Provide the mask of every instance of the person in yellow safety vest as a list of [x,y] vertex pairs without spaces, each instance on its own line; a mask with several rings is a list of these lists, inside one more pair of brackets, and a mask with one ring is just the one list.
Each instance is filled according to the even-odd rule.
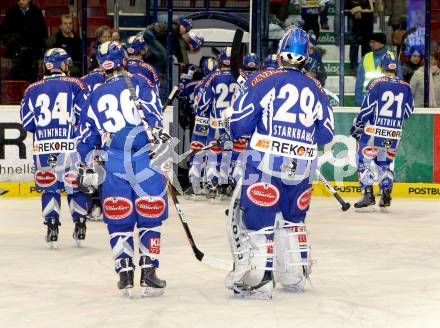
[[[386,36],[382,33],[373,33],[370,39],[370,46],[372,51],[367,53],[361,60],[359,66],[358,64],[355,88],[355,106],[361,106],[365,91],[365,89],[368,84],[372,79],[383,76],[380,65],[381,59],[385,53],[389,53],[395,56],[396,55],[385,47],[386,41]],[[397,74],[399,78],[402,78],[402,70],[400,62],[399,62]]]

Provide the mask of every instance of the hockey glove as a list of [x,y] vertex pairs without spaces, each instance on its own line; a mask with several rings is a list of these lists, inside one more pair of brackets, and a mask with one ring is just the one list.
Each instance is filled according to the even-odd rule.
[[360,138],[364,132],[364,124],[355,122],[350,131],[350,135],[354,138],[359,141]]
[[171,140],[171,136],[165,130],[161,128],[153,128],[151,132],[155,140],[154,141],[155,144],[166,143],[170,141]]
[[77,173],[77,182],[79,190],[87,194],[92,194],[98,187],[98,174],[93,167],[87,166],[86,164],[82,163],[78,166]]
[[233,143],[228,133],[223,133],[225,134],[220,135],[216,142],[218,147],[222,148],[225,150],[231,150],[233,146]]

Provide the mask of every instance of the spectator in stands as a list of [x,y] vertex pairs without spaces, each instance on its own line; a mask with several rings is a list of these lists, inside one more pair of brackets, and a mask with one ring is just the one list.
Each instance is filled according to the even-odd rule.
[[[429,107],[437,107],[440,103],[440,70],[438,66],[438,60],[436,55],[430,55],[430,73],[429,77],[430,81],[429,96]],[[411,88],[413,92],[415,107],[424,107],[424,84],[425,82],[424,65],[421,65],[414,73],[410,81]]]
[[[386,44],[386,36],[382,33],[373,33],[370,39],[370,46],[372,51],[367,53],[362,59],[357,69],[357,73],[355,89],[355,106],[361,106],[366,87],[371,80],[378,77],[383,76],[380,63],[383,56],[387,52],[395,56],[395,54],[387,49]],[[402,78],[402,69],[400,63],[398,69],[398,74],[399,78]]]
[[47,29],[44,18],[40,9],[32,4],[30,0],[18,0],[16,5],[10,8],[7,13],[3,24],[1,28],[1,37],[3,44],[7,47],[6,56],[12,60],[11,79],[16,80],[25,80],[31,82],[37,81],[39,68],[38,61],[43,57],[44,51],[44,42],[47,37]]
[[388,26],[392,26],[392,27],[394,31],[400,28],[407,15],[407,1],[385,0],[383,0],[385,13],[385,16],[389,16]]
[[294,4],[297,10],[300,10],[301,16],[304,22],[303,29],[307,32],[313,30],[314,34],[319,38],[319,29],[320,31],[319,22],[319,18],[320,12],[324,10],[325,0],[316,1],[300,0],[293,0],[293,4]]
[[324,8],[321,10],[320,15],[320,19],[319,19],[322,31],[323,30],[329,30],[328,19],[328,14],[330,3],[331,0],[324,0]]
[[284,22],[285,20],[288,16],[288,10],[289,0],[270,0],[269,5],[269,13],[276,15],[276,16],[279,20]]
[[[143,32],[143,36],[149,51],[149,56],[148,60],[154,64],[161,74],[166,74],[168,53],[166,49],[167,45],[167,23],[155,23],[148,26]],[[173,22],[172,34],[173,36],[173,53],[176,57],[178,62],[182,66],[188,63],[186,46],[182,46],[181,40],[185,40],[181,37],[192,29],[192,20],[182,17]]]
[[63,48],[70,56],[72,58],[73,64],[70,68],[70,75],[79,77],[82,76],[82,42],[80,38],[73,30],[73,18],[71,14],[61,15],[61,21],[59,31],[55,33],[46,41],[46,45],[47,49],[52,48]]
[[91,71],[94,69],[99,67],[99,64],[96,58],[96,53],[99,46],[101,44],[105,42],[113,40],[112,39],[112,30],[109,26],[103,25],[97,28],[95,33],[96,37],[96,41],[92,43],[91,48],[92,48],[91,52],[90,57],[91,62],[89,66],[89,71]]
[[350,11],[353,18],[352,21],[351,36],[350,53],[349,51],[351,75],[355,76],[358,63],[358,57],[359,47],[361,47],[361,54],[363,56],[371,50],[369,43],[373,32],[374,22],[374,11],[373,0],[348,0],[345,9]]
[[323,65],[322,58],[326,52],[322,47],[317,46],[317,40],[315,35],[310,31],[309,33],[309,37],[311,45],[309,49],[309,57],[304,66],[305,74],[318,80],[324,88],[327,76],[324,64]]
[[420,67],[423,54],[423,50],[419,47],[418,46],[414,46],[410,48],[409,52],[410,58],[408,62],[404,62],[402,65],[403,78],[406,82],[410,82],[411,79],[415,71]]

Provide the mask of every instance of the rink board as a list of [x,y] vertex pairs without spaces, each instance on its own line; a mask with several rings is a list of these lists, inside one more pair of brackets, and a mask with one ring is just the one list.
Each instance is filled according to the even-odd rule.
[[[392,196],[402,198],[435,199],[440,199],[440,184],[424,183],[395,183]],[[33,182],[0,182],[0,197],[3,198],[26,197],[35,197],[40,195],[42,191],[36,191],[35,186]],[[358,197],[362,194],[358,182],[346,182],[342,183],[330,182],[334,189],[343,197]],[[332,197],[331,193],[328,190],[321,182],[314,182],[313,187],[313,195],[318,196],[323,196]],[[378,192],[378,187],[375,185],[375,192]]]

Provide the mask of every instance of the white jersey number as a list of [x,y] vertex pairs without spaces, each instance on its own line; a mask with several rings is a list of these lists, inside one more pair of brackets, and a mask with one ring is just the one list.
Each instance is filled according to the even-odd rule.
[[38,118],[38,126],[44,127],[50,124],[54,120],[58,120],[58,125],[66,125],[69,120],[69,115],[67,109],[67,93],[63,92],[59,92],[57,96],[54,103],[51,109],[50,97],[46,94],[43,93],[39,95],[36,100],[35,107],[40,108],[40,112]]
[[386,103],[385,104],[381,109],[379,114],[380,116],[389,117],[393,117],[393,110],[390,109],[394,102],[397,102],[397,105],[396,118],[401,118],[402,114],[402,106],[404,93],[400,93],[396,95],[393,92],[389,91],[385,91],[382,96],[381,100]]
[[229,87],[227,84],[223,83],[219,83],[216,87],[215,91],[218,96],[216,103],[216,108],[220,109],[229,107],[231,104],[231,102],[226,100],[229,94],[230,94],[234,95],[239,89],[239,88],[238,84],[234,83],[229,84]]
[[136,126],[140,124],[141,120],[137,111],[136,107],[134,103],[130,98],[130,92],[128,89],[124,89],[121,93],[119,99],[115,95],[109,94],[104,95],[97,101],[97,108],[99,112],[104,112],[105,116],[107,120],[102,123],[103,128],[108,132],[112,133],[116,133],[126,126],[127,123],[131,124]]
[[[304,87],[300,93],[296,86],[292,84],[287,84],[282,87],[277,96],[275,88],[272,88],[261,100],[260,104],[263,108],[267,108],[273,113],[273,103],[275,99],[285,100],[279,107],[274,116],[273,120],[285,122],[296,123],[297,117],[303,126],[308,127],[314,125],[315,117],[320,116],[320,111],[322,111],[322,105],[318,100],[315,104],[315,96],[309,87]],[[299,101],[301,112],[299,113],[292,113],[291,110]]]

